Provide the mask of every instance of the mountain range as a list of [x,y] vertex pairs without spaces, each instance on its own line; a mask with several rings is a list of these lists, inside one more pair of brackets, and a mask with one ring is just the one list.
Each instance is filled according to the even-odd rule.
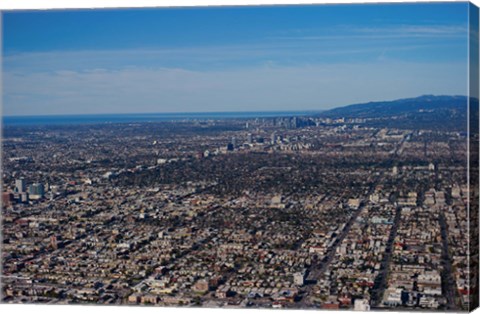
[[466,131],[467,127],[467,112],[468,98],[465,96],[444,96],[424,95],[419,97],[387,101],[371,102],[340,107],[318,113],[319,117],[336,119],[340,118],[359,119],[366,119],[368,124],[375,126],[381,126],[399,128],[430,129],[461,131]]

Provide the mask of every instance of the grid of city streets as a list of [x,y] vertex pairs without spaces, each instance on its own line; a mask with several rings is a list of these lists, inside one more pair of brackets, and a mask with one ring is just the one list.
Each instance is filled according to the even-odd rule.
[[465,133],[445,130],[399,129],[370,124],[364,119],[332,119],[313,117],[219,119],[39,126],[31,125],[5,126],[3,137],[3,192],[2,295],[4,303],[76,303],[181,306],[276,308],[371,309],[377,308],[462,310],[468,308],[468,298],[467,139]]

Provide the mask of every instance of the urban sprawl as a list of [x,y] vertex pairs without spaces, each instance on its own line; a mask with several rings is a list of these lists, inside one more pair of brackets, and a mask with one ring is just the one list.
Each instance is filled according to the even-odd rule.
[[3,136],[3,195],[2,291],[3,303],[78,303],[177,306],[347,309],[364,310],[385,308],[410,309],[466,310],[469,302],[468,233],[467,136],[461,132],[397,129],[369,125],[367,119],[333,119],[301,117],[190,120],[162,122],[81,124],[77,125],[6,125]]

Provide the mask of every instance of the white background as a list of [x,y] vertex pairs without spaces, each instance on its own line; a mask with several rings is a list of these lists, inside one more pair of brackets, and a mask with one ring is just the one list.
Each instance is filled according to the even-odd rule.
[[[207,0],[198,0],[194,1],[190,0],[139,0],[135,1],[129,0],[48,0],[0,0],[0,10],[11,9],[39,9],[62,8],[83,8],[148,7],[185,6],[208,5],[242,5],[281,4],[300,4],[323,3],[374,3],[380,1],[370,0],[325,0],[321,1],[309,0]],[[266,314],[279,313],[279,309],[272,313],[272,310],[217,309],[203,308],[194,309],[190,308],[177,308],[130,306],[95,306],[77,305],[73,306],[55,305],[18,305],[2,304],[0,307],[0,314],[13,313],[17,314],[24,313],[34,314],[38,313],[61,314],[83,314],[88,311],[89,314],[130,314],[133,310],[135,314],[151,314],[160,312],[163,314],[224,314],[228,313],[241,314]],[[394,0],[382,2],[430,2],[425,0],[417,1],[409,0],[405,1]],[[304,314],[311,313],[311,311],[299,310],[291,310],[295,313]],[[330,313],[337,314],[346,313],[343,311],[321,311],[324,313]],[[478,6],[480,6],[480,0],[471,1]],[[435,2],[450,2],[448,1],[436,0]],[[480,313],[479,309],[474,313]]]

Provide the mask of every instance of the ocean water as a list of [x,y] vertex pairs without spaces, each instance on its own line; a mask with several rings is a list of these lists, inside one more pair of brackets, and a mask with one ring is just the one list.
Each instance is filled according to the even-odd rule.
[[165,113],[143,114],[109,114],[87,115],[73,115],[17,116],[4,116],[2,121],[4,126],[17,125],[64,125],[87,124],[118,123],[153,122],[169,121],[206,120],[235,119],[270,118],[276,117],[301,116],[312,115],[319,112],[315,111],[266,111],[262,112],[215,112],[193,113]]

